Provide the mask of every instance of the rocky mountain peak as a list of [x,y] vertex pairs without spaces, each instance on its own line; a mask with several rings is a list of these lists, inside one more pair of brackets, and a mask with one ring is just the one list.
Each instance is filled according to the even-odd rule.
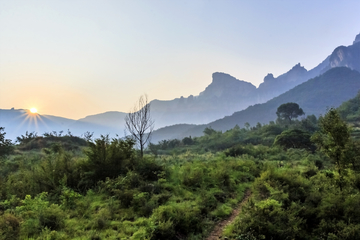
[[231,82],[235,82],[240,81],[230,75],[222,72],[216,72],[212,74],[212,84],[222,84]]
[[305,73],[308,71],[299,63],[295,65],[288,73],[292,72],[295,73]]
[[275,79],[272,73],[268,73],[264,78],[264,82],[267,82]]
[[255,90],[257,88],[253,85],[251,83],[236,79],[236,78],[228,74],[220,72],[216,72],[212,74],[212,82],[204,91],[200,93],[200,96],[207,97],[214,97],[212,96],[221,97],[227,95],[231,93],[242,95],[246,95],[249,94]]
[[303,65],[302,67],[300,63],[296,64],[292,69],[292,70],[296,70],[301,69],[301,70],[306,68],[303,67]]

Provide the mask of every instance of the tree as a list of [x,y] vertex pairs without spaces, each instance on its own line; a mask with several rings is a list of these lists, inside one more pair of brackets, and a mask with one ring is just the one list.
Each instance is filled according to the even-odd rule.
[[340,175],[342,171],[350,161],[347,156],[349,156],[349,150],[351,150],[352,142],[350,135],[350,130],[346,123],[341,118],[339,114],[335,108],[331,108],[324,117],[319,118],[319,122],[320,130],[315,133],[310,139],[317,145],[319,149],[329,157],[335,164],[337,168]]
[[0,127],[0,157],[6,155],[10,154],[13,150],[13,145],[9,139],[5,139],[5,135],[6,133],[4,131],[4,127]]
[[191,137],[191,136],[187,137],[186,137],[182,139],[182,143],[185,145],[192,145],[194,142],[192,138]]
[[206,127],[203,132],[205,135],[210,136],[216,133],[216,130],[215,130],[210,127]]
[[150,113],[150,104],[148,101],[147,95],[144,95],[139,98],[132,111],[129,112],[125,118],[125,125],[126,129],[137,142],[140,148],[140,154],[142,158],[145,145],[149,140],[153,131],[154,127],[154,122],[151,118]]
[[279,106],[276,113],[279,119],[288,120],[289,120],[290,125],[292,119],[305,114],[302,109],[301,109],[297,103],[295,103],[289,102],[291,103],[286,103]]
[[297,129],[293,129],[291,130],[286,130],[284,131],[279,135],[275,138],[274,145],[279,145],[286,149],[293,148],[304,148],[310,150],[314,150],[312,142],[310,140],[311,135],[307,132]]
[[113,138],[110,142],[108,134],[105,136],[101,135],[101,137],[90,142],[88,142],[89,146],[88,150],[84,152],[88,156],[88,161],[84,168],[87,173],[88,179],[93,184],[100,180],[104,180],[108,177],[111,178],[115,178],[121,174],[125,174],[127,170],[132,170],[134,167],[134,150],[133,148],[135,143],[134,140],[129,138],[124,140]]

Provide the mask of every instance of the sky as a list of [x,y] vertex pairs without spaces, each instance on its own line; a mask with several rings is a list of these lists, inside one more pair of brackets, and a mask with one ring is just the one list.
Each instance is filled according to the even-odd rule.
[[356,35],[360,33],[360,1],[306,0],[172,0],[10,0],[0,0],[0,109],[24,109],[37,108],[39,113],[77,119],[90,115],[110,111],[129,112],[140,95],[147,94],[150,99],[169,100],[183,96],[197,95],[211,83],[213,72],[225,72],[240,80],[249,81],[257,87],[268,73],[273,73],[275,77],[286,72],[298,63],[310,70],[325,59],[339,45],[351,45]]

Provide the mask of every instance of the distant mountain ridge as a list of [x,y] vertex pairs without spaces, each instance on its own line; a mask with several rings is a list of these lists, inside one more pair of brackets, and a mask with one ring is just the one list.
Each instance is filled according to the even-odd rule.
[[291,70],[275,79],[271,73],[264,78],[264,82],[257,88],[249,82],[239,80],[228,74],[219,72],[213,73],[211,84],[206,87],[206,89],[197,96],[190,96],[186,98],[183,97],[168,101],[155,100],[151,101],[151,106],[152,114],[156,122],[156,127],[159,128],[170,125],[179,124],[202,124],[207,123],[231,114],[237,111],[242,110],[251,105],[264,102],[276,96],[309,79],[309,77],[319,75],[323,68],[325,68],[324,64],[320,64],[318,68],[308,71],[298,63]]
[[34,114],[28,110],[20,109],[0,109],[0,126],[5,128],[6,138],[14,140],[19,136],[23,135],[27,132],[36,132],[39,136],[47,132],[51,132],[56,131],[58,135],[61,130],[65,136],[69,130],[72,135],[81,136],[86,132],[93,132],[95,137],[99,137],[102,133],[103,135],[110,134],[112,138],[117,134],[122,137],[124,136],[124,117],[126,113],[121,113],[115,112],[113,118],[108,119],[104,119],[104,122],[108,121],[111,122],[114,120],[114,116],[119,118],[119,124],[115,126],[110,124],[108,125],[103,124],[101,119],[111,113],[89,116],[83,119],[76,120],[60,117],[48,115]]
[[199,136],[203,135],[203,131],[206,127],[210,127],[216,130],[225,131],[230,129],[237,125],[241,127],[247,122],[253,126],[258,123],[265,124],[276,119],[276,110],[282,103],[293,102],[298,103],[308,116],[313,114],[317,116],[325,113],[328,107],[338,107],[344,102],[356,96],[360,89],[360,72],[344,67],[331,68],[330,70],[319,76],[309,80],[278,96],[264,103],[250,106],[244,110],[236,112],[230,116],[225,117],[209,123],[190,127],[188,125],[183,129],[175,129],[171,126],[160,129],[154,132],[152,139],[153,143],[162,140],[158,135],[157,131],[161,131],[163,136],[166,132],[171,132],[171,138],[183,138],[189,136]]

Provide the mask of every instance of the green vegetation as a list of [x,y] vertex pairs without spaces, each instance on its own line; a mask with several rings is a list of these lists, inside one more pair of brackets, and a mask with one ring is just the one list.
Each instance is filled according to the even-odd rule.
[[279,119],[281,119],[285,121],[289,121],[290,124],[291,122],[291,120],[305,114],[302,109],[303,108],[300,108],[298,104],[290,102],[291,103],[286,103],[279,106],[276,113]]
[[[189,152],[173,156],[163,155],[156,158],[146,154],[142,159],[134,147],[134,141],[130,139],[110,139],[106,136],[90,141],[87,146],[80,146],[77,140],[73,142],[73,149],[77,146],[79,150],[70,151],[63,148],[66,144],[60,140],[64,137],[56,137],[59,143],[48,148],[26,150],[25,146],[39,137],[34,136],[31,140],[23,142],[15,146],[15,153],[1,160],[0,197],[0,239],[138,239],[173,239],[177,237],[189,239],[201,239],[205,237],[215,222],[228,216],[242,197],[245,190],[261,171],[253,160],[228,157],[223,153],[214,153],[198,154]],[[48,145],[54,141],[54,137],[42,137],[42,141],[49,141]]]
[[275,122],[263,125],[259,123],[254,126],[247,124],[242,128],[237,126],[225,132],[217,131],[209,127],[205,128],[203,137],[186,137],[181,140],[164,140],[156,144],[149,144],[143,155],[135,146],[133,139],[109,139],[108,135],[92,140],[89,136],[86,140],[67,134],[48,133],[40,137],[32,132],[19,137],[16,146],[5,138],[5,131],[0,136],[0,149],[7,149],[0,157],[0,239],[205,239],[218,222],[227,218],[242,200],[247,189],[251,189],[252,194],[239,216],[223,231],[223,237],[230,239],[360,239],[360,217],[358,205],[360,200],[360,175],[359,142],[351,134],[351,128],[342,120],[355,113],[342,106],[339,110],[331,109],[318,120],[313,114],[299,120],[294,118],[285,122],[282,116]]
[[5,135],[4,128],[2,127],[0,127],[0,158],[9,154],[13,151],[13,147],[11,141],[9,139],[5,139]]
[[359,92],[356,97],[348,101],[343,103],[338,109],[340,116],[349,123],[352,128],[352,136],[356,138],[356,139],[360,139],[360,92]]

